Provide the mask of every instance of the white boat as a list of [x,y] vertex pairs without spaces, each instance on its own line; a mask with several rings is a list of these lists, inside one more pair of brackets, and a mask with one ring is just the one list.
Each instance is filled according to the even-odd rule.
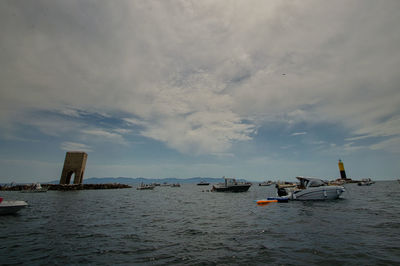
[[153,190],[155,187],[155,185],[151,184],[147,184],[141,183],[140,186],[137,187],[137,190]]
[[327,200],[338,199],[341,194],[346,191],[343,186],[330,185],[326,182],[322,180],[317,178],[305,177],[296,177],[301,183],[295,188],[288,189],[287,193],[287,197],[292,200]]
[[363,179],[359,182],[358,183],[359,186],[368,186],[373,184],[376,183],[369,178],[365,178]]
[[26,193],[30,193],[47,192],[48,190],[48,188],[45,188],[40,185],[40,183],[35,183],[37,184],[33,184],[27,189],[22,190],[19,192]]
[[269,180],[270,181],[266,181],[258,184],[260,185],[258,186],[269,186],[275,183],[273,182]]
[[24,201],[3,201],[2,197],[1,199],[0,197],[0,215],[7,214],[13,214],[17,212],[21,209],[29,205]]

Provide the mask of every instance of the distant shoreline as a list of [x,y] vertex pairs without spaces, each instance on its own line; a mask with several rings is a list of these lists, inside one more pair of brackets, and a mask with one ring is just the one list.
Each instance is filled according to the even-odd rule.
[[[72,184],[68,185],[62,184],[43,184],[42,186],[43,188],[47,188],[48,190],[63,191],[85,190],[89,190],[110,189],[115,189],[132,188],[132,186],[124,184],[114,183],[111,183],[107,184]],[[16,185],[14,186],[0,186],[0,191],[21,191],[28,190],[32,187],[29,185]]]

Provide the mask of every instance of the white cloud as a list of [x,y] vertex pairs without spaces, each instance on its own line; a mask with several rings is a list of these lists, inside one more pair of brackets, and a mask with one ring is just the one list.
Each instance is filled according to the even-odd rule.
[[185,117],[180,117],[166,118],[161,121],[154,122],[148,125],[142,133],[144,136],[165,142],[169,146],[185,153],[193,153],[197,154],[212,153],[220,153],[229,149],[234,141],[243,141],[250,140],[249,134],[253,131],[253,126],[240,123],[239,119],[233,113],[195,113]]
[[295,136],[304,135],[308,133],[306,132],[294,132],[296,133],[292,133],[291,136]]
[[64,108],[66,109],[60,110],[61,115],[62,114],[68,116],[79,118],[80,116],[79,111],[75,109],[68,108]]
[[132,130],[121,128],[117,128],[112,130],[115,132],[121,134],[128,134],[132,132]]
[[92,152],[91,147],[85,144],[73,142],[64,142],[62,143],[61,144],[61,149],[65,151],[79,151]]
[[85,129],[80,132],[89,136],[88,140],[93,141],[98,141],[102,142],[107,141],[114,143],[117,143],[122,145],[126,145],[128,144],[121,134],[110,132],[106,130],[98,128],[95,128],[91,129]]

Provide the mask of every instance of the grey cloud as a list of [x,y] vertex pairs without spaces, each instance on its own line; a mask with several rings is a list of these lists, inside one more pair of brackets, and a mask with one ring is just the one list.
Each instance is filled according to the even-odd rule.
[[[76,108],[93,112],[120,112],[131,114],[143,127],[143,135],[165,142],[173,148],[185,152],[218,153],[227,151],[235,141],[249,140],[256,126],[286,117],[293,123],[305,121],[315,123],[328,120],[346,126],[351,134],[382,135],[400,135],[400,126],[394,122],[382,122],[383,117],[390,121],[398,121],[400,96],[398,92],[400,60],[397,50],[400,45],[400,3],[396,1],[292,1],[288,2],[268,1],[220,1],[17,1],[0,1],[0,29],[2,33],[0,60],[1,118],[2,123],[13,123],[12,114],[21,113],[32,107],[46,110]],[[244,118],[249,119],[253,124],[241,123]]]

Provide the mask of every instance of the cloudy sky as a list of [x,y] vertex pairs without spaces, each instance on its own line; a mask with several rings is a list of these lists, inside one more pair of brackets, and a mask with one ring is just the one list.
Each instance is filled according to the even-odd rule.
[[281,179],[290,180],[299,175],[317,176],[332,180],[339,176],[337,161],[343,159],[348,176],[355,178],[394,179],[400,176],[400,1],[350,0],[327,1],[299,0],[286,1],[246,0],[163,1],[49,0],[44,1],[2,0],[0,6],[0,182],[26,182],[59,180],[66,151],[79,150],[89,153],[85,177],[172,177],[185,178],[197,176],[220,177],[224,175],[253,180]]

